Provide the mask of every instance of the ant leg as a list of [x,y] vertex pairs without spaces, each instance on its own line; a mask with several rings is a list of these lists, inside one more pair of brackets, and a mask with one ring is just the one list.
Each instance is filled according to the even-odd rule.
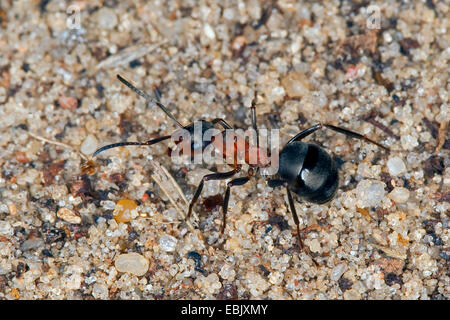
[[223,224],[221,230],[221,234],[223,234],[225,229],[226,223],[226,218],[228,207],[229,200],[230,196],[231,187],[236,186],[241,186],[248,182],[250,179],[250,177],[242,177],[234,179],[227,183],[227,187],[223,204]]
[[351,137],[364,140],[370,143],[374,144],[383,149],[389,152],[390,150],[389,148],[384,146],[377,142],[365,136],[360,134],[341,127],[337,127],[329,124],[322,124],[327,128]]
[[[305,248],[302,240],[300,231],[298,215],[297,214],[292,196],[290,190],[288,186],[286,186],[287,194],[288,196],[288,200],[292,216],[296,225],[297,231],[297,236],[301,250],[305,250]],[[308,248],[307,250],[312,260],[317,267],[318,265],[318,264],[312,256]]]
[[323,124],[319,123],[314,126],[307,129],[299,133],[290,140],[289,140],[287,144],[289,144],[295,141],[299,141],[321,128],[325,127],[332,130],[346,135],[355,138],[363,140],[370,143],[374,144],[383,149],[390,152],[389,148],[388,148],[373,140],[365,136],[347,129],[346,128],[338,127],[328,124]]
[[256,139],[258,149],[259,147],[259,136],[256,119],[256,112],[255,101],[253,100],[251,108],[251,118],[253,130],[254,130],[256,134]]
[[204,182],[210,180],[223,180],[227,179],[231,177],[241,170],[241,167],[239,166],[228,172],[219,172],[206,175],[203,177],[194,195],[192,200],[191,200],[186,218],[188,220],[191,215],[193,206],[198,199],[200,195],[204,185]]
[[213,125],[218,123],[219,124],[225,129],[233,129],[233,127],[227,123],[224,119],[220,118],[215,118],[217,119],[213,119],[211,122]]
[[288,197],[288,200],[292,216],[296,225],[297,231],[297,235],[299,243],[300,246],[303,251],[304,248],[303,241],[302,241],[300,233],[299,222],[298,216],[296,211],[294,203],[289,187],[286,186],[287,193]]
[[162,97],[161,93],[158,88],[158,87],[155,86],[153,90],[153,92],[157,101],[160,102],[161,102],[161,97]]
[[309,255],[316,266],[319,266],[315,259],[312,256],[308,248],[304,247],[303,240],[302,242],[301,236],[298,216],[295,207],[293,198],[289,188],[286,182],[280,179],[272,179],[267,181],[269,186],[273,188],[284,186],[286,186],[287,193],[290,210],[297,229],[297,236],[300,248],[303,250],[307,249]]
[[128,142],[126,141],[112,144],[104,146],[98,149],[93,153],[92,157],[96,157],[99,153],[109,149],[118,147],[123,146],[133,145],[142,146],[149,146],[168,139],[172,137],[168,135],[169,136],[163,136],[144,142]]

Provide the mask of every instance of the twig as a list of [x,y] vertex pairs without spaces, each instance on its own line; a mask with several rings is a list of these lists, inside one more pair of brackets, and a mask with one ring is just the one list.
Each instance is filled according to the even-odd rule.
[[132,61],[140,58],[146,55],[157,48],[161,47],[162,44],[167,43],[165,41],[155,44],[140,44],[126,48],[114,55],[110,56],[104,60],[99,63],[94,69],[99,70],[103,68],[107,68],[116,67],[127,64]]
[[169,181],[174,188],[177,192],[178,196],[182,199],[186,206],[189,204],[184,194],[179,186],[171,175],[164,166],[160,165],[157,161],[151,161],[154,173],[151,175],[152,179],[156,182],[165,194],[177,211],[179,215],[186,223],[192,233],[197,234],[197,237],[202,241],[204,245],[204,249],[208,249],[208,245],[205,240],[202,234],[198,232],[193,226],[191,222],[186,218],[186,214],[180,207],[173,197],[174,193],[167,190],[166,186],[165,181]]
[[440,124],[439,132],[438,130],[437,145],[435,151],[436,153],[440,152],[441,149],[445,142],[445,137],[447,132],[446,127],[447,129],[447,121],[446,123],[445,121]]
[[370,243],[372,246],[379,250],[381,250],[388,256],[404,260],[407,258],[407,255],[394,250],[387,247],[382,246],[372,243]]
[[25,131],[27,134],[36,139],[44,142],[56,145],[73,150],[75,152],[80,155],[80,157],[86,161],[90,160],[87,157],[80,152],[76,150],[75,149],[75,148],[67,144],[60,142],[48,139],[30,132],[29,131]]

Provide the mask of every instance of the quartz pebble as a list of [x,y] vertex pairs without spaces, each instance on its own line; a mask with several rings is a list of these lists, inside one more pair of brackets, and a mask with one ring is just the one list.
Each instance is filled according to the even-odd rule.
[[385,183],[379,181],[373,180],[361,180],[358,184],[355,191],[358,201],[357,199],[358,206],[362,208],[371,207],[375,207],[379,205],[383,199],[386,194],[385,187]]
[[204,32],[207,37],[212,40],[214,40],[216,36],[214,31],[212,27],[210,26],[212,25],[206,24],[205,24],[204,28]]
[[93,297],[97,299],[107,299],[108,297],[108,289],[106,285],[104,284],[100,284],[96,283],[93,287],[92,292]]
[[14,230],[13,229],[10,223],[6,221],[0,221],[0,235],[9,236],[13,235]]
[[389,193],[388,197],[397,203],[406,203],[409,198],[409,190],[403,187],[396,187]]
[[115,261],[115,266],[118,272],[126,272],[137,276],[141,276],[145,274],[149,267],[149,261],[141,255],[137,253],[133,252],[132,253],[122,254],[117,257]]
[[406,168],[405,164],[401,158],[399,157],[393,157],[388,160],[387,164],[389,172],[392,176],[398,176],[406,172]]
[[222,287],[222,285],[217,274],[215,273],[211,273],[213,274],[208,275],[205,280],[206,286],[207,287],[209,292],[212,293],[214,293]]
[[89,155],[95,152],[98,146],[98,140],[91,134],[89,134],[85,139],[82,144],[80,150],[83,154],[88,155]]
[[20,248],[21,248],[22,251],[33,250],[39,248],[43,246],[44,242],[42,238],[32,238],[34,239],[29,239],[23,242]]
[[315,239],[311,240],[311,241],[309,246],[311,251],[314,252],[319,252],[321,248],[320,246],[320,242],[316,239]]
[[177,243],[177,239],[172,236],[168,235],[165,235],[161,237],[159,241],[160,248],[164,251],[168,252],[172,252],[175,250]]
[[283,78],[281,82],[288,96],[293,98],[297,98],[302,97],[308,93],[309,89],[309,83],[307,77],[303,73],[297,72],[290,72],[287,76]]
[[73,211],[67,208],[63,207],[58,210],[57,215],[60,218],[70,223],[75,224],[80,224],[81,222],[82,221],[80,216],[79,216]]
[[331,272],[330,277],[331,280],[335,281],[339,280],[343,273],[347,270],[347,266],[345,263],[341,263],[334,267]]
[[97,13],[97,19],[98,27],[104,29],[110,30],[114,28],[117,24],[118,23],[118,19],[116,13],[111,9],[106,7],[102,7]]

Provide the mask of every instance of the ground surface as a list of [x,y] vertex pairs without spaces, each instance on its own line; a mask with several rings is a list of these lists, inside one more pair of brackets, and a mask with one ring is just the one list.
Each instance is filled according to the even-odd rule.
[[[73,7],[66,1],[2,1],[0,11],[0,299],[9,299],[395,299],[449,299],[449,143],[446,130],[449,117],[449,3],[445,1],[374,1],[368,13],[366,1],[279,2],[237,1],[77,1]],[[296,200],[304,241],[320,266],[315,266],[309,255],[299,251],[294,223],[286,205],[286,190],[269,188],[262,177],[232,191],[226,234],[220,238],[222,197],[226,183],[208,181],[190,225],[182,217],[193,194],[201,176],[209,172],[205,167],[175,165],[167,155],[168,142],[148,148],[118,148],[100,154],[93,169],[82,172],[80,167],[98,146],[123,140],[140,141],[171,133],[176,127],[164,113],[146,103],[116,79],[117,72],[148,92],[157,87],[164,102],[181,123],[220,117],[243,129],[250,125],[249,107],[256,91],[257,120],[260,128],[279,128],[282,144],[301,130],[320,121],[345,126],[394,149],[390,154],[375,146],[328,131],[320,131],[306,139],[323,145],[335,158],[340,168],[340,187],[333,201],[320,206]],[[137,207],[127,218],[116,202],[126,199],[119,204]],[[175,178],[171,181],[163,167]]]

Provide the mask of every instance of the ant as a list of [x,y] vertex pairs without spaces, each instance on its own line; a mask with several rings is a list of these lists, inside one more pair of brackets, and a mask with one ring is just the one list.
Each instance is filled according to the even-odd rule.
[[[389,148],[365,136],[342,127],[338,127],[330,124],[320,123],[302,131],[290,139],[279,153],[279,163],[278,172],[274,179],[267,178],[268,185],[273,188],[280,187],[286,187],[289,207],[297,230],[297,237],[301,250],[304,246],[301,236],[298,216],[294,204],[292,193],[296,194],[303,200],[321,205],[331,200],[337,191],[339,178],[336,164],[324,148],[316,144],[302,142],[303,139],[320,129],[325,128],[371,143],[389,152]],[[231,150],[223,148],[223,137],[226,130],[236,130],[222,118],[217,118],[210,121],[204,120],[199,120],[202,126],[202,135],[217,124],[225,130],[208,140],[202,138],[201,144],[192,142],[190,146],[191,156],[197,151],[203,151],[208,145],[212,145],[217,151],[221,153],[232,170],[225,172],[215,172],[204,176],[196,190],[188,208],[187,219],[191,216],[193,207],[201,194],[205,181],[214,180],[225,180],[233,177],[242,170],[242,164],[238,163],[237,158],[238,153],[245,155],[245,161],[249,168],[245,176],[232,179],[228,182],[223,203],[223,221],[221,229],[221,235],[225,231],[227,212],[232,187],[245,185],[252,177],[256,177],[259,169],[268,167],[270,163],[269,152],[259,146],[258,132],[255,105],[253,101],[251,108],[251,116],[252,128],[256,132],[257,144],[253,145],[238,135],[234,136],[234,146]],[[117,75],[118,80],[149,102],[153,102],[175,122],[178,127],[186,130],[189,134],[193,135],[195,122],[184,127],[160,101],[159,93],[155,92],[156,99],[136,87],[121,76]],[[172,136],[166,135],[144,142],[130,142],[126,141],[103,146],[94,152],[93,157],[104,151],[115,147],[132,145],[149,146],[168,139]],[[258,161],[250,161],[251,157],[256,158]],[[174,143],[181,143],[182,138]]]

